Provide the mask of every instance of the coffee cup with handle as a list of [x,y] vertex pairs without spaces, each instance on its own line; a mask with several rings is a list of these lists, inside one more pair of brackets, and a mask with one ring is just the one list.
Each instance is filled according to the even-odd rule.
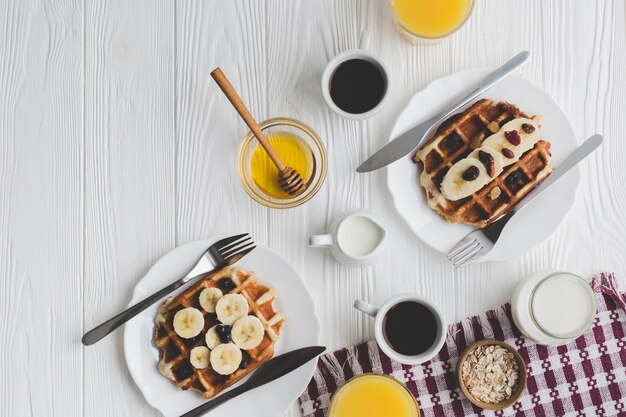
[[[368,50],[371,42],[371,32],[365,29],[361,34],[359,45],[358,49],[351,49],[340,53],[333,57],[328,63],[322,75],[321,82],[321,88],[323,97],[328,106],[336,113],[344,118],[356,120],[369,118],[378,112],[383,106],[390,95],[391,87],[390,74],[384,62],[376,55]],[[377,98],[372,107],[364,111],[352,112],[342,109],[334,100],[332,94],[332,86],[333,78],[339,69],[343,65],[349,61],[356,61],[361,61],[365,66],[362,71],[358,71],[355,76],[348,80],[348,84],[355,84],[359,77],[357,76],[373,72],[374,77],[378,71],[378,75],[379,85],[358,85],[361,92],[365,90],[373,92],[378,91]],[[372,80],[366,77],[370,82]]]
[[355,300],[353,307],[375,318],[374,330],[377,343],[383,352],[393,360],[403,364],[416,365],[428,361],[437,355],[446,340],[447,328],[445,317],[437,305],[427,298],[419,294],[413,293],[404,293],[392,297],[378,307],[361,300]]

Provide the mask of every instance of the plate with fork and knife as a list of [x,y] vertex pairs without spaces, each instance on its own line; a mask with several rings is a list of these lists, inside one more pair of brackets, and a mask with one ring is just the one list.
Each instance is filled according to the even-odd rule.
[[[481,68],[464,70],[434,81],[414,96],[398,117],[391,131],[389,143],[360,166],[356,171],[367,172],[387,165],[387,183],[395,208],[410,228],[425,244],[447,256],[455,266],[478,262],[508,260],[533,248],[549,237],[563,221],[574,203],[580,180],[579,162],[602,142],[601,135],[596,135],[580,146],[573,128],[565,114],[547,92],[522,77],[510,73],[528,59],[529,53],[522,52],[498,69]],[[542,120],[541,137],[550,142],[551,164],[556,169],[547,178],[526,195],[510,211],[483,229],[467,224],[448,222],[430,206],[425,191],[419,183],[424,165],[413,162],[414,153],[431,138],[442,123],[462,113],[483,98],[514,104],[530,115],[540,115]],[[458,100],[459,93],[474,89]]]
[[[226,238],[213,238],[192,242],[176,248],[159,259],[136,285],[128,309],[85,334],[82,341],[86,345],[94,344],[124,323],[124,352],[129,372],[148,403],[167,417],[183,416],[188,417],[203,415],[208,412],[214,417],[248,415],[270,417],[283,413],[305,389],[314,372],[316,364],[314,360],[325,348],[318,346],[319,326],[312,298],[295,270],[282,258],[268,249],[256,246],[246,233]],[[225,266],[255,274],[253,289],[262,288],[271,290],[273,306],[284,320],[278,339],[273,347],[273,356],[239,380],[207,401],[200,393],[192,389],[182,390],[159,371],[160,361],[164,354],[172,355],[184,348],[183,344],[164,349],[156,345],[156,321],[165,300],[187,293],[189,289]],[[245,285],[236,290],[245,291]],[[247,360],[256,361],[254,356]]]

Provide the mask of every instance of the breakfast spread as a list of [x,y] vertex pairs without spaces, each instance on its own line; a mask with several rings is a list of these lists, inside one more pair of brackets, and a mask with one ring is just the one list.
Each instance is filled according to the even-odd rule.
[[176,297],[167,299],[158,310],[153,341],[162,354],[158,365],[159,372],[176,383],[182,390],[193,389],[199,391],[205,399],[212,397],[242,378],[271,358],[285,320],[283,315],[274,309],[275,294],[273,290],[257,281],[253,273],[236,268],[226,267],[205,278]]
[[489,99],[481,99],[460,114],[455,115],[443,122],[434,135],[414,154],[413,161],[422,164],[423,168],[418,181],[425,190],[429,207],[437,211],[450,223],[461,222],[483,228],[507,213],[536,186],[552,173],[550,143],[540,139],[541,118],[537,116],[529,117],[514,105],[504,102],[495,103]]
[[[402,292],[375,306],[357,298],[353,306],[373,320],[373,340],[320,356],[326,348],[317,346],[320,335],[314,300],[292,268],[245,233],[192,243],[185,249],[172,251],[171,264],[160,262],[137,286],[130,307],[87,332],[80,341],[90,346],[126,323],[125,352],[129,371],[150,403],[167,416],[179,415],[197,417],[239,396],[239,404],[211,416],[281,415],[287,406],[265,407],[281,401],[290,404],[298,394],[303,417],[424,417],[482,415],[484,410],[510,410],[493,414],[535,416],[626,415],[626,294],[619,292],[612,276],[603,275],[589,282],[570,272],[539,271],[517,285],[509,304],[449,325],[443,310],[427,296],[429,283],[419,282],[420,292]],[[433,82],[411,100],[394,125],[389,141],[355,169],[362,174],[389,166],[387,183],[396,207],[412,230],[429,246],[445,254],[454,267],[497,259],[498,252],[529,250],[532,240],[521,242],[527,233],[544,238],[575,200],[575,187],[551,194],[567,206],[560,211],[545,203],[547,209],[504,231],[508,221],[601,144],[602,136],[594,135],[579,146],[569,120],[538,86],[511,74],[529,60],[530,52],[521,51],[497,68],[471,68]],[[171,81],[174,88],[157,89],[167,100],[173,98],[175,134],[190,143],[174,144],[174,156],[149,155],[148,175],[155,161],[171,161],[163,172],[174,175],[171,183],[184,188],[182,198],[173,190],[174,210],[166,200],[164,214],[174,214],[175,235],[178,239],[178,217],[196,219],[178,208],[199,188],[184,182],[197,176],[178,167],[199,159],[220,185],[230,186],[227,170],[215,168],[204,156],[228,158],[229,153],[215,147],[196,158],[198,135],[214,124],[196,120],[200,110],[216,111],[217,102],[198,97],[196,64],[223,59],[223,49],[237,48],[235,58],[224,61],[241,80],[252,83],[241,90],[262,95],[252,102],[261,115],[276,107],[298,113],[313,109],[318,97],[303,97],[320,68],[314,57],[329,56],[318,87],[329,109],[347,120],[366,120],[378,112],[393,94],[392,76],[398,76],[403,87],[430,77],[438,68],[425,66],[454,51],[477,43],[475,38],[431,54],[415,53],[407,66],[397,58],[404,50],[375,45],[394,61],[394,72],[369,48],[372,32],[363,29],[358,49],[342,49],[347,39],[333,39],[336,34],[356,35],[354,24],[381,27],[352,4],[309,15],[302,29],[287,19],[234,15],[240,24],[217,25],[242,32],[236,36],[213,36],[218,42],[209,49],[189,36],[206,32],[193,20],[190,31],[168,43],[152,36],[148,52],[174,58],[174,66],[157,62],[158,74],[147,81]],[[257,122],[219,66],[210,74],[249,129],[235,161],[243,190],[266,208],[293,208],[308,201],[322,188],[328,164],[363,156],[374,130],[364,122],[322,127],[334,140],[331,150],[341,152],[341,135],[355,131],[369,141],[362,149],[346,141],[351,153],[327,158],[325,144],[310,126],[285,116]],[[394,238],[397,245],[405,244],[370,211],[354,209],[334,219],[328,233],[309,236],[309,247],[327,247],[338,261],[353,266],[369,265],[383,253],[399,259],[396,249],[384,252],[383,243]],[[387,0],[397,30],[412,44],[437,42],[461,28],[473,13],[475,0]],[[108,164],[92,160],[91,152],[108,149],[109,129],[95,129],[105,144],[81,155],[79,173],[79,194],[96,179],[95,196],[100,196],[100,176],[108,177]],[[476,21],[468,34],[482,33],[485,27],[516,21],[515,34],[529,33],[522,25],[533,20],[533,30],[543,36],[550,23],[509,12]],[[307,213],[328,215],[336,207],[372,201],[367,191],[376,181],[355,187],[357,197],[309,208]],[[152,286],[190,254],[200,255],[187,273],[148,295]],[[476,294],[443,284],[441,293],[448,315],[463,311],[452,304]],[[226,199],[229,207],[209,213],[216,218],[247,207],[223,189],[210,189],[218,206]],[[268,272],[268,283],[280,289],[283,313],[277,311],[275,290],[258,281],[254,273],[234,266],[255,248],[245,264]],[[590,41],[581,53],[583,65],[596,69],[605,43]],[[152,91],[130,107],[143,118],[146,96],[148,117],[164,114]],[[332,17],[331,35],[311,40],[309,22],[316,23],[327,14]],[[264,231],[272,230],[277,217],[255,209],[250,219]],[[333,170],[345,182],[329,187],[329,200],[357,183],[342,170]],[[122,64],[131,81],[146,68],[142,56]],[[544,138],[543,116],[504,101],[483,97],[487,94],[533,107],[532,111],[548,115],[550,138]],[[120,90],[119,85],[100,87],[101,74],[109,84],[119,79],[96,70],[95,93]],[[613,73],[603,62],[600,76],[587,70],[592,85],[599,77],[604,91]],[[30,129],[13,129],[15,110],[10,113],[9,139],[33,136]],[[425,276],[432,272],[410,258],[401,269]],[[21,70],[21,33],[8,54]],[[103,43],[100,35],[77,44],[81,56],[93,56],[82,46]],[[281,218],[283,233],[296,224],[297,211]],[[23,262],[12,262],[8,270],[30,279],[31,267],[22,274]],[[280,98],[283,88],[296,85],[297,100]],[[17,81],[19,91],[22,74],[10,67],[8,79]],[[580,74],[554,74],[553,79],[580,80]],[[557,168],[552,167],[552,149],[564,156]],[[286,21],[290,27],[267,34],[267,28]],[[280,44],[283,32],[292,35],[294,45]],[[19,197],[8,212],[10,218],[24,203]],[[34,164],[26,164],[5,171],[20,174]],[[303,11],[280,6],[264,13]],[[222,223],[239,225],[242,212]],[[101,222],[97,206],[96,223],[108,232],[109,222]],[[313,218],[301,220],[300,225],[319,227]],[[281,67],[284,62],[296,62],[305,69]],[[86,121],[94,105],[81,106]],[[369,280],[358,289],[378,290]],[[285,313],[290,317],[289,334],[284,333]],[[253,40],[249,45],[236,45],[233,39]],[[518,240],[507,247],[500,235]],[[157,152],[172,150],[157,140]],[[196,390],[195,399],[179,390]],[[362,291],[373,297],[387,291]],[[323,295],[334,294],[338,288],[326,288]],[[28,142],[17,154],[29,154]],[[570,64],[572,52],[567,49],[565,63]],[[401,284],[417,282],[412,274]],[[539,65],[532,72],[552,71]],[[164,14],[178,24],[179,16]],[[73,180],[64,190],[75,191]],[[253,394],[247,392],[275,383]],[[325,50],[307,51],[319,45]],[[140,84],[153,89],[154,82]],[[161,18],[164,13],[145,13]]]

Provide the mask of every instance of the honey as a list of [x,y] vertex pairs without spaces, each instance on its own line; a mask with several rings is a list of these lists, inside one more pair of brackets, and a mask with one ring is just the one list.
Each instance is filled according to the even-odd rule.
[[375,374],[365,374],[351,380],[338,391],[333,398],[328,417],[419,417],[419,411],[415,400],[402,384],[388,376]]
[[391,0],[393,12],[400,24],[409,31],[416,35],[428,38],[436,38],[444,36],[452,32],[461,26],[465,21],[471,10],[472,4],[471,0]]
[[[306,185],[310,183],[315,171],[315,162],[312,150],[302,138],[295,134],[283,131],[277,131],[269,134],[268,139],[270,144],[285,165],[294,169],[300,174]],[[278,183],[278,170],[263,148],[257,143],[252,152],[250,160],[250,169],[252,180],[259,189],[268,196],[277,199],[287,199],[292,198],[282,190]]]

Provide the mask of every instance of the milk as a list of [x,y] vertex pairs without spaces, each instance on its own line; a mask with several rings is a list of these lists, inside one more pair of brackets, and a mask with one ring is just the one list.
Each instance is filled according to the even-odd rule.
[[346,218],[340,225],[337,232],[337,242],[340,248],[349,256],[358,257],[366,256],[373,252],[379,245],[382,241],[384,237],[384,230],[377,224],[369,218],[364,216],[357,215]]
[[595,294],[585,279],[570,273],[562,271],[539,271],[520,283],[513,293],[511,300],[511,311],[514,323],[524,336],[536,343],[548,346],[558,346],[571,342],[583,334],[592,326],[596,311]]
[[588,325],[590,315],[595,313],[593,297],[586,285],[566,274],[553,276],[543,282],[536,287],[532,300],[532,314],[539,326],[549,333],[556,336],[565,336],[576,333]]

